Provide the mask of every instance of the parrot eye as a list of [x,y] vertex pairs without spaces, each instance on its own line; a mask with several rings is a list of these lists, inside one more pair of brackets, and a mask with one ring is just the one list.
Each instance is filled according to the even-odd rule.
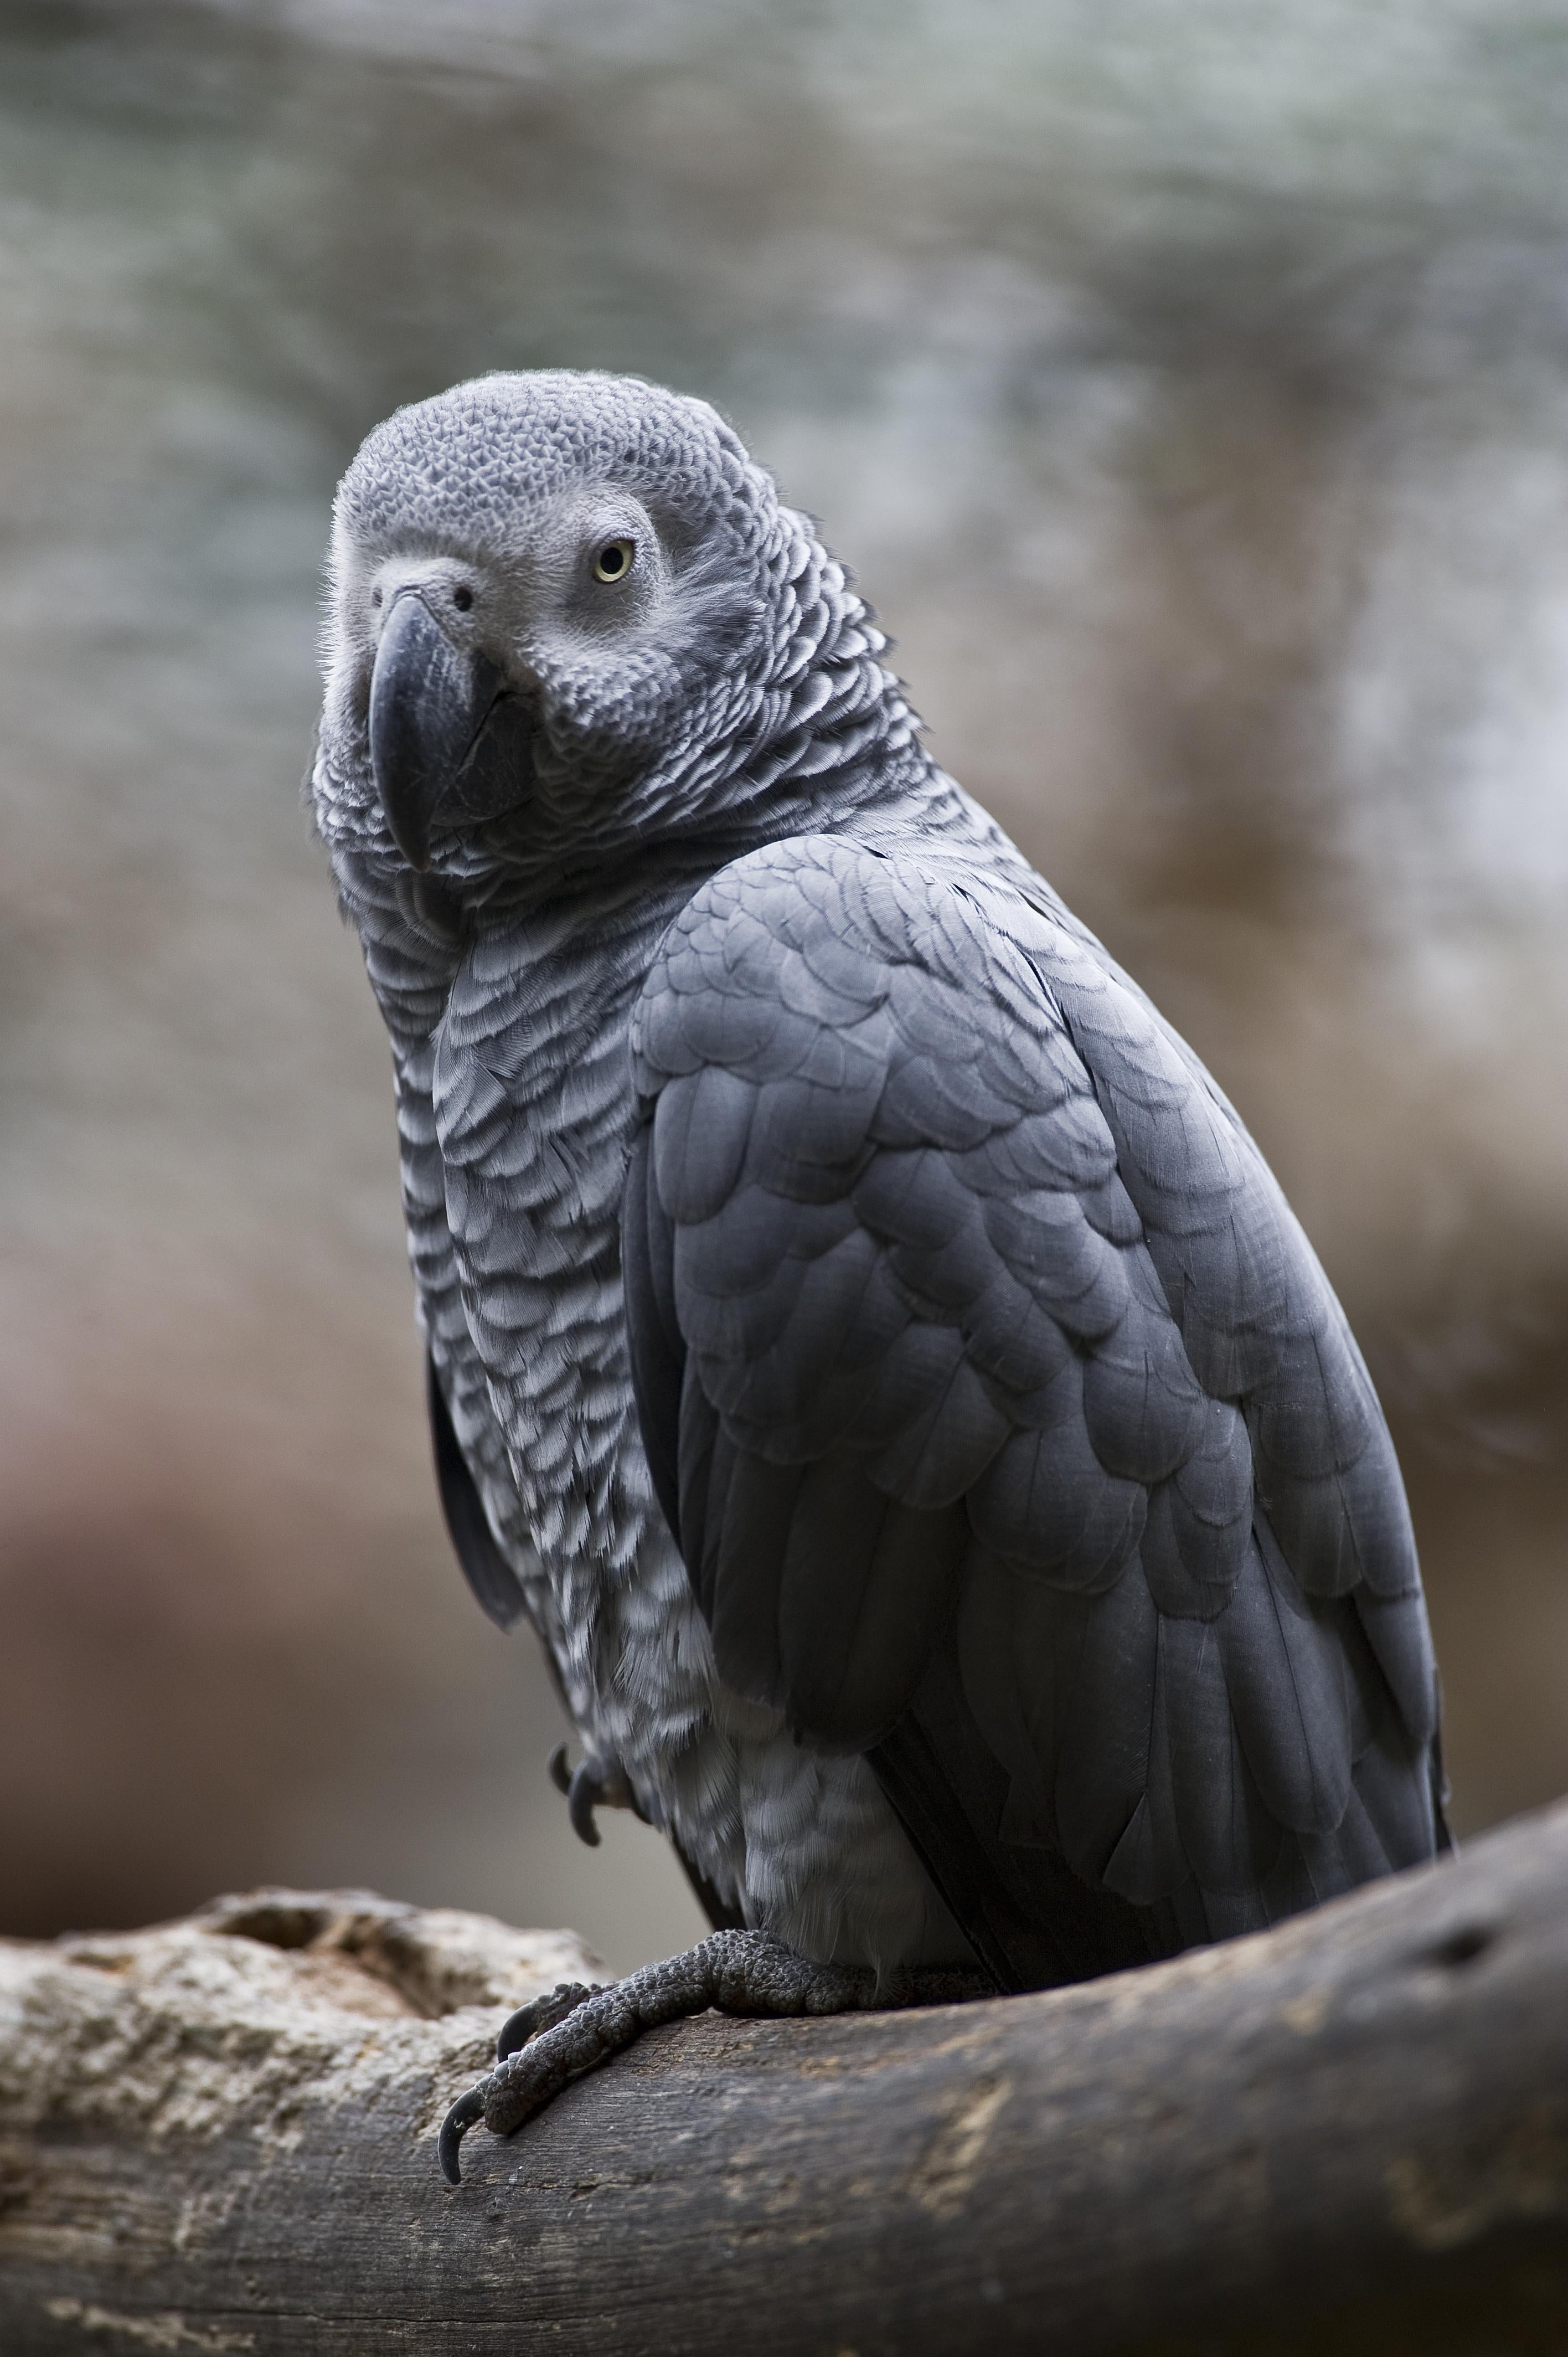
[[471,589],[464,586],[457,586],[452,592],[452,603],[457,610],[465,612],[470,610],[474,603],[474,596]]
[[596,553],[593,564],[594,576],[600,583],[612,584],[623,578],[632,566],[636,554],[636,543],[628,538],[616,538],[602,544]]

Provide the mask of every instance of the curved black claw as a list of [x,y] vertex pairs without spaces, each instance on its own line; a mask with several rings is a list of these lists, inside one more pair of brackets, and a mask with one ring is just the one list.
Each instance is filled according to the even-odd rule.
[[496,2041],[496,2061],[499,2064],[532,2040],[566,2017],[589,1996],[598,1993],[599,1985],[561,1984],[549,1994],[536,1998],[515,2010],[502,2026]]
[[568,1815],[574,1830],[584,1843],[591,1846],[600,1846],[601,1837],[595,1820],[595,1809],[606,1798],[604,1786],[595,1764],[585,1759],[573,1775],[568,1794]]
[[467,2128],[483,2117],[485,2106],[483,2094],[476,2086],[458,2099],[447,2113],[439,2133],[438,2158],[443,2175],[450,2185],[456,2186],[462,2181],[458,2156],[461,2140]]
[[549,1757],[548,1770],[552,1781],[568,1799],[568,1813],[573,1828],[586,1846],[598,1846],[601,1839],[594,1816],[597,1806],[629,1807],[644,1823],[648,1821],[622,1766],[614,1757],[602,1760],[590,1753],[585,1757],[574,1772],[567,1768],[567,1747],[563,1741],[554,1748]]

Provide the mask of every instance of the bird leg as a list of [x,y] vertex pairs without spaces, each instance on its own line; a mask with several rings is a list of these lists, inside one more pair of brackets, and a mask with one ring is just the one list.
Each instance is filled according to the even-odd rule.
[[599,1806],[628,1807],[644,1824],[649,1821],[618,1760],[588,1753],[574,1771],[567,1767],[565,1742],[556,1744],[548,1760],[548,1771],[556,1788],[567,1797],[569,1819],[579,1838],[591,1846],[598,1846],[601,1839],[595,1819],[595,1809]]
[[497,2136],[510,2136],[550,2103],[567,2083],[632,2044],[643,2029],[712,2009],[741,2017],[782,2018],[958,2002],[995,1993],[989,1976],[974,1970],[909,1967],[880,1979],[872,1967],[814,1963],[755,1929],[715,1931],[682,1955],[644,1967],[619,1982],[594,1989],[567,1984],[511,2016],[498,2039],[498,2066],[453,2106],[441,2129],[438,2150],[442,2172],[454,2186],[460,2181],[458,2149],[463,2134],[479,2118]]

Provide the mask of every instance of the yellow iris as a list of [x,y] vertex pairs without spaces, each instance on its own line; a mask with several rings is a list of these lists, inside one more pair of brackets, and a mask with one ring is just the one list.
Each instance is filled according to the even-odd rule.
[[636,544],[628,538],[616,538],[601,545],[596,554],[593,568],[595,578],[602,583],[612,584],[620,580],[629,572],[636,554]]

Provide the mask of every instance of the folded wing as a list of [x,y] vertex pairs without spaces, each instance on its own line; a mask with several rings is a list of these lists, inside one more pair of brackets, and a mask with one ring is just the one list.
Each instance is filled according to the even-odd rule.
[[1206,1073],[1093,942],[1008,884],[823,837],[768,847],[720,873],[682,911],[648,979],[633,1037],[644,1118],[629,1168],[622,1226],[627,1311],[641,1429],[658,1488],[732,1687],[781,1708],[806,1739],[866,1753],[940,1889],[1000,1986],[1071,1979],[1263,1923],[1428,1854],[1438,1839],[1435,1678],[1403,1491],[1380,1408],[1337,1301],[1259,1154]]

